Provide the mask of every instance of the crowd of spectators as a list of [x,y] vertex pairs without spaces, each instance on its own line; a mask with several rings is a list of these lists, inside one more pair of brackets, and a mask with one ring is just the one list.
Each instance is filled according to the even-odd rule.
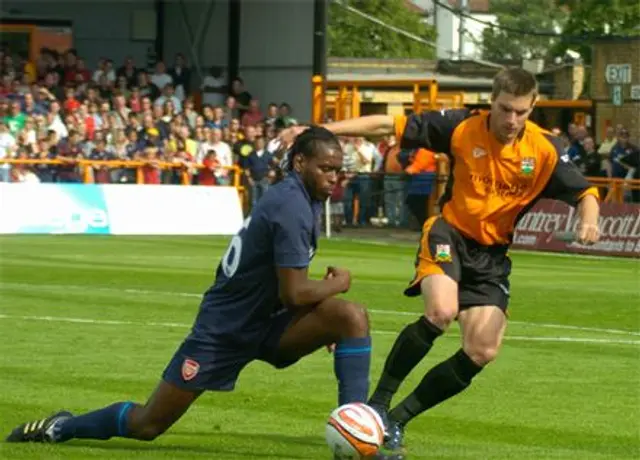
[[[578,166],[587,177],[606,177],[616,179],[640,179],[640,151],[637,146],[630,143],[630,134],[628,129],[622,125],[607,127],[605,139],[598,145],[594,137],[586,127],[570,124],[566,134],[556,127],[551,131],[562,139],[565,151],[571,161]],[[640,203],[640,190],[631,190],[625,195],[626,200],[636,203]]]
[[[297,123],[287,102],[262,104],[238,77],[228,82],[222,68],[211,68],[199,85],[195,85],[191,69],[182,54],[176,55],[170,66],[159,60],[152,69],[139,68],[131,57],[117,66],[111,59],[103,58],[95,69],[88,69],[84,59],[73,49],[63,53],[42,49],[35,63],[15,56],[4,47],[0,53],[0,159],[60,160],[63,164],[0,164],[0,182],[79,182],[89,177],[96,183],[180,184],[186,181],[195,185],[224,185],[241,182],[248,191],[246,209],[256,202],[274,180],[280,153],[269,148],[278,131]],[[344,171],[331,199],[335,227],[375,223],[392,226],[408,226],[410,214],[424,221],[436,165],[433,153],[425,150],[402,152],[393,137],[376,144],[361,138],[342,140],[345,153]],[[637,148],[628,143],[628,131],[621,127],[608,131],[606,140],[597,146],[585,128],[571,125],[567,135],[557,132],[565,141],[567,154],[589,176],[625,177],[631,173],[638,177]],[[117,161],[118,166],[83,166],[81,160]],[[633,199],[638,203],[638,194],[634,192]]]

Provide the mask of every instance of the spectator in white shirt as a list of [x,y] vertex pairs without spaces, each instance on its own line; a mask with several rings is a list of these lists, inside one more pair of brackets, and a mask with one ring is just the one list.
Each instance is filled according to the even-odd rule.
[[166,71],[165,65],[163,61],[159,61],[156,65],[156,69],[155,73],[151,75],[150,79],[151,83],[155,85],[158,88],[164,88],[168,85],[173,83],[173,79]]
[[211,150],[215,150],[217,159],[223,169],[220,171],[219,184],[224,185],[229,184],[229,176],[230,170],[223,167],[229,167],[233,166],[233,160],[231,147],[227,143],[222,140],[222,130],[217,128],[211,128],[207,133],[207,141],[201,145],[197,157],[197,162],[201,164],[207,151]]
[[113,66],[113,61],[109,59],[104,59],[104,58],[99,61],[98,68],[94,73],[92,79],[98,85],[103,74],[109,83],[114,83],[116,79],[116,75]]
[[222,69],[216,66],[210,68],[210,74],[204,77],[201,87],[203,94],[203,103],[214,107],[223,105],[227,91],[226,84]]
[[[0,159],[13,159],[17,146],[15,139],[11,134],[7,123],[0,119]],[[10,182],[10,173],[11,167],[8,163],[0,164],[0,182]]]

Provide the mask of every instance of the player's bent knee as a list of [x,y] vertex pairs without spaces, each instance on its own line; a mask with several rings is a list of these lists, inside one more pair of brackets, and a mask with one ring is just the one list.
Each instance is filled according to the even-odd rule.
[[336,300],[326,312],[329,323],[331,328],[335,328],[338,335],[344,337],[363,337],[369,335],[369,320],[367,312],[363,306],[353,302],[340,299],[334,299]]
[[499,351],[499,346],[488,345],[472,344],[465,344],[463,348],[465,352],[473,362],[480,366],[485,366],[496,359],[498,355]]
[[446,330],[449,326],[455,319],[458,313],[457,308],[453,307],[433,305],[426,309],[428,310],[425,313],[425,317],[433,324],[438,327],[442,330]]
[[166,431],[167,427],[162,426],[157,424],[147,424],[132,431],[132,438],[143,441],[152,441],[162,434]]

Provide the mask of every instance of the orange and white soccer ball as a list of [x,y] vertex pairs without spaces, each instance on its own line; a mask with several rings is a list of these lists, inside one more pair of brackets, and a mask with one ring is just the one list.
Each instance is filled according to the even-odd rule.
[[339,407],[332,412],[326,426],[326,440],[335,457],[342,460],[358,460],[376,454],[383,442],[384,429],[382,420],[375,410],[363,403],[350,403]]

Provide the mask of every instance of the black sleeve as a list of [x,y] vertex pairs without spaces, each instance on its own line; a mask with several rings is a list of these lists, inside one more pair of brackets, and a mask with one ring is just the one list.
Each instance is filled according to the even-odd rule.
[[419,114],[413,114],[408,117],[400,138],[400,146],[404,149],[408,149],[425,148],[432,151],[442,153],[450,153],[451,138],[454,130],[460,123],[471,115],[470,109],[451,109],[453,110],[429,111],[423,112]]
[[624,163],[629,166],[636,168],[640,167],[640,150],[637,148],[633,147],[631,152],[623,157],[619,159],[619,161]]
[[587,189],[591,188],[590,184],[575,164],[571,162],[568,154],[564,153],[562,145],[560,140],[554,136],[544,136],[551,142],[555,148],[551,155],[557,155],[557,160],[553,171],[546,186],[541,193],[541,197],[558,200],[562,201],[572,206],[576,205],[580,197]]

